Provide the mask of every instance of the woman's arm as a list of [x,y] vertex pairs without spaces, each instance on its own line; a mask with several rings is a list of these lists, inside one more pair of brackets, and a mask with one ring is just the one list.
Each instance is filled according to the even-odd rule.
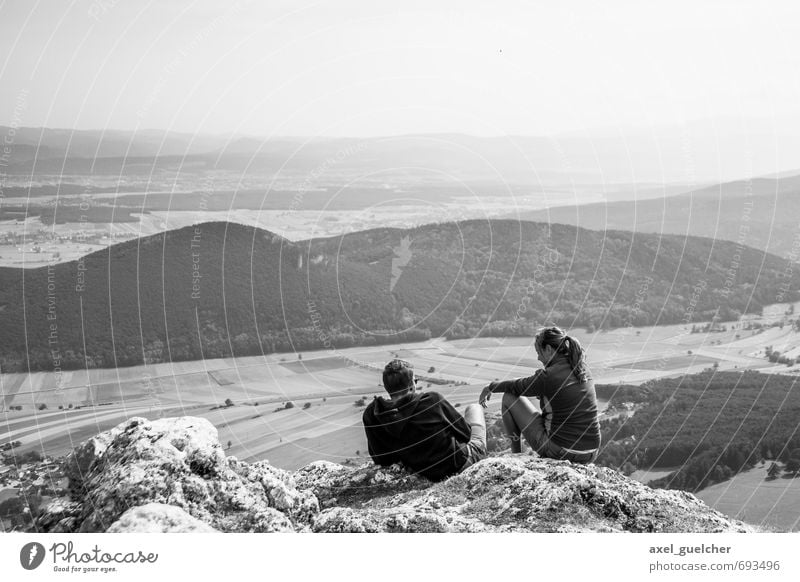
[[532,376],[501,382],[492,382],[483,389],[479,397],[479,403],[485,407],[487,402],[491,397],[491,393],[510,393],[516,396],[538,397],[543,394],[546,382],[547,374],[544,369],[538,369]]
[[499,383],[497,382],[493,382],[484,387],[479,396],[478,403],[485,408],[489,399],[491,398],[491,394],[497,392],[495,389]]

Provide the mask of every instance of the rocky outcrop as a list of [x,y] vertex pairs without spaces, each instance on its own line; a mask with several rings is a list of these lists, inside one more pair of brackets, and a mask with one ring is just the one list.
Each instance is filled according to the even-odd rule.
[[522,531],[547,532],[570,531],[695,532],[748,531],[748,527],[711,509],[687,492],[655,490],[623,476],[614,470],[592,465],[587,466],[520,455],[507,455],[486,459],[442,483],[430,484],[395,467],[385,470],[372,467],[351,471],[329,463],[315,463],[299,471],[297,479],[317,495],[321,508],[312,525],[314,531],[337,532],[394,532],[417,531],[453,532],[509,532]]
[[75,449],[66,462],[70,499],[51,504],[37,521],[42,530],[57,532],[105,532],[131,508],[156,503],[174,506],[219,531],[264,532],[307,530],[312,517],[318,513],[318,502],[313,493],[296,489],[291,475],[264,462],[249,464],[240,462],[234,457],[226,457],[218,439],[216,428],[205,419],[190,417],[150,420],[134,418],[85,442]]
[[108,528],[107,533],[212,533],[217,531],[204,522],[193,517],[181,508],[175,506],[157,503],[149,503],[145,505],[129,509],[115,522]]
[[435,484],[395,466],[384,468],[368,465],[355,468],[319,461],[291,473],[270,466],[267,462],[245,463],[224,455],[214,427],[205,419],[186,417],[149,421],[136,417],[79,445],[67,459],[70,499],[51,502],[35,524],[42,532],[194,532],[211,531],[236,532],[306,531],[321,532],[557,532],[561,531],[698,532],[749,531],[748,527],[709,508],[687,492],[654,490],[606,468],[518,455],[503,455],[486,459],[443,482]]

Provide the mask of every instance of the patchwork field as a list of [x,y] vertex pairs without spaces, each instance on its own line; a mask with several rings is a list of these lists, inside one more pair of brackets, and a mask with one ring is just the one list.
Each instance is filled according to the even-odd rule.
[[[132,416],[155,418],[162,416],[193,415],[208,418],[218,429],[221,442],[229,447],[228,453],[248,461],[266,459],[280,468],[295,469],[316,458],[340,462],[367,454],[361,419],[364,405],[355,401],[383,393],[379,374],[385,362],[396,356],[413,362],[425,390],[436,390],[461,407],[474,401],[487,382],[529,375],[539,366],[530,338],[481,338],[453,341],[437,339],[422,343],[191,362],[178,362],[126,368],[64,372],[59,379],[53,373],[0,374],[0,444],[20,440],[22,451],[37,448],[48,454],[65,454],[77,443]],[[721,369],[745,368],[796,374],[800,367],[775,366],[764,359],[764,348],[769,345],[783,352],[800,346],[799,334],[777,327],[754,333],[729,324],[726,332],[693,333],[685,326],[630,328],[588,334],[579,330],[572,331],[587,350],[588,361],[597,383],[641,383],[649,379],[698,372],[715,364]],[[499,405],[499,397],[490,402],[495,411]]]
[[731,517],[753,524],[780,531],[800,531],[800,478],[791,478],[779,477],[773,480],[767,480],[767,472],[770,462],[742,473],[725,482],[716,484],[699,492],[695,495],[710,506]]

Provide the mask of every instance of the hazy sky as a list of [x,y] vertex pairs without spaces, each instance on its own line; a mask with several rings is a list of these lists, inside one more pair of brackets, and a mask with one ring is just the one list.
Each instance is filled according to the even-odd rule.
[[194,132],[276,135],[363,135],[455,131],[484,135],[553,133],[595,127],[633,126],[645,127],[707,117],[757,117],[779,124],[796,115],[800,94],[800,2],[667,1],[663,2],[483,2],[267,1],[12,0],[0,3],[0,124],[95,129],[158,128]]

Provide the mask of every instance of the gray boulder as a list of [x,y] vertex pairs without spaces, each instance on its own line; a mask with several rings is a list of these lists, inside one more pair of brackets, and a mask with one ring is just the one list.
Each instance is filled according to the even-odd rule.
[[133,418],[83,443],[66,460],[70,499],[49,505],[37,522],[42,530],[66,532],[104,532],[129,509],[153,503],[175,506],[220,531],[261,532],[307,530],[310,518],[318,512],[318,502],[312,493],[295,489],[291,475],[264,462],[249,464],[239,462],[235,457],[226,458],[214,426],[203,418],[179,417],[151,421],[141,418]]

